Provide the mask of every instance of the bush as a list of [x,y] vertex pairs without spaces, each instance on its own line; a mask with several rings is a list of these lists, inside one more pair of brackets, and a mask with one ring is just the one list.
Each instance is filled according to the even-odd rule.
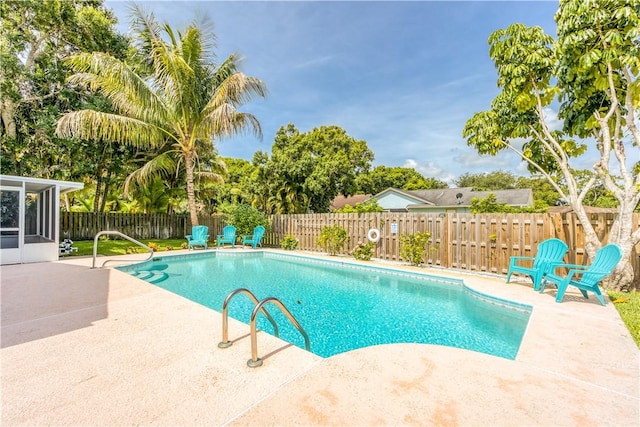
[[362,203],[358,202],[353,206],[347,204],[341,209],[337,209],[332,212],[336,213],[356,213],[379,212],[383,212],[384,210],[378,203],[376,199],[374,198],[366,201]]
[[289,234],[288,234],[281,240],[280,244],[282,249],[289,250],[294,250],[296,249],[299,242],[298,241],[293,235]]
[[375,246],[375,243],[371,242],[364,244],[359,242],[357,246],[353,249],[352,254],[356,260],[360,260],[367,261],[371,260],[373,254],[373,250]]
[[321,231],[321,234],[318,240],[319,246],[326,252],[333,256],[339,253],[343,248],[344,244],[348,237],[345,229],[337,225],[331,226],[324,226]]
[[426,232],[422,233],[418,232],[411,234],[404,234],[400,235],[400,257],[406,261],[410,262],[413,265],[418,266],[423,263],[424,254],[427,246],[430,242],[431,232]]
[[245,204],[238,204],[236,205],[225,205],[223,210],[224,220],[226,224],[230,224],[236,226],[237,235],[239,236],[252,234],[255,227],[262,224],[268,232],[269,227],[269,220],[265,214],[252,206]]

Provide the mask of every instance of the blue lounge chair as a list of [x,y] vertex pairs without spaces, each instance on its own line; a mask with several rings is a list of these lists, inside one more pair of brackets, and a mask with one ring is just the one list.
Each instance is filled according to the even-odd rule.
[[[547,273],[542,282],[540,292],[544,291],[547,282],[552,282],[556,284],[558,289],[556,298],[556,302],[562,302],[565,293],[568,286],[572,286],[577,287],[585,298],[588,298],[587,291],[594,292],[601,304],[605,306],[605,301],[598,286],[599,282],[611,274],[619,262],[622,256],[620,248],[614,244],[608,244],[597,251],[593,262],[589,265],[554,264],[551,271]],[[568,273],[564,277],[555,273],[556,269],[562,267],[569,269]]]
[[[568,247],[562,240],[556,238],[552,238],[539,243],[536,257],[518,256],[511,257],[506,282],[509,283],[512,273],[519,273],[530,276],[533,282],[534,290],[539,290],[542,279],[550,270],[552,263],[561,263],[567,251]],[[522,261],[528,261],[523,264]]]
[[227,243],[231,244],[231,247],[235,247],[236,235],[236,227],[232,225],[228,225],[223,228],[222,234],[217,236],[217,246],[219,247]]
[[188,242],[188,250],[195,248],[197,246],[202,246],[207,250],[207,241],[209,236],[208,231],[208,226],[197,225],[192,227],[192,234],[184,236]]
[[264,235],[265,231],[265,226],[256,226],[253,231],[253,235],[244,235],[243,237],[242,244],[243,246],[247,244],[251,245],[255,249],[259,244],[261,247],[261,241]]

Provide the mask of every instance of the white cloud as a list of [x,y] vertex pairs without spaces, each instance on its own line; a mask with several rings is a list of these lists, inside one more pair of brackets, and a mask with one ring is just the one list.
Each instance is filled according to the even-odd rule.
[[300,63],[294,65],[293,68],[298,69],[314,67],[316,66],[323,65],[329,62],[333,59],[333,55],[325,55],[327,56],[323,56],[307,60]]
[[446,182],[450,186],[455,186],[455,181],[458,177],[450,171],[447,171],[442,168],[438,166],[432,161],[427,161],[420,163],[413,159],[407,159],[402,167],[410,168],[414,169],[424,176],[428,178],[435,178],[442,181]]
[[545,107],[543,110],[543,117],[545,122],[547,126],[551,131],[562,130],[563,124],[563,120],[559,119],[556,111],[549,107]]

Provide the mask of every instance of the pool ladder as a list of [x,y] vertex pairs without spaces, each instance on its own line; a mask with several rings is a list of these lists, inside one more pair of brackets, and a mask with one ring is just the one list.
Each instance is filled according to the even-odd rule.
[[255,296],[252,292],[244,288],[238,288],[227,295],[224,301],[222,311],[222,340],[218,345],[219,348],[228,348],[233,344],[228,338],[228,306],[232,298],[239,293],[244,293],[255,303],[250,320],[251,342],[251,358],[247,362],[248,367],[258,367],[263,364],[263,360],[258,358],[257,341],[257,333],[256,320],[259,313],[262,312],[273,327],[275,336],[279,338],[279,332],[277,324],[270,314],[266,310],[264,307],[267,303],[274,303],[287,317],[294,327],[300,332],[304,339],[305,343],[305,349],[310,352],[310,343],[309,338],[306,332],[295,318],[281,301],[274,297],[267,297],[260,301]]

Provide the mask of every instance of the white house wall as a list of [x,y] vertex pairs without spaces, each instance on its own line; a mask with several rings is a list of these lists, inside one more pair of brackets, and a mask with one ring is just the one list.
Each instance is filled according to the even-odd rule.
[[395,193],[389,193],[384,195],[377,199],[378,204],[384,209],[387,210],[406,209],[407,205],[415,204],[417,202],[415,198],[408,197]]
[[[60,197],[61,193],[81,189],[85,186],[81,183],[4,175],[0,175],[0,190],[5,191],[19,191],[19,222],[17,239],[18,243],[17,248],[0,248],[0,265],[8,264],[53,261],[57,260],[59,255],[59,219]],[[25,235],[25,216],[26,212],[25,201],[26,194],[37,194],[36,223],[36,230],[29,230],[29,235]],[[2,230],[11,231],[17,231],[6,227]]]

